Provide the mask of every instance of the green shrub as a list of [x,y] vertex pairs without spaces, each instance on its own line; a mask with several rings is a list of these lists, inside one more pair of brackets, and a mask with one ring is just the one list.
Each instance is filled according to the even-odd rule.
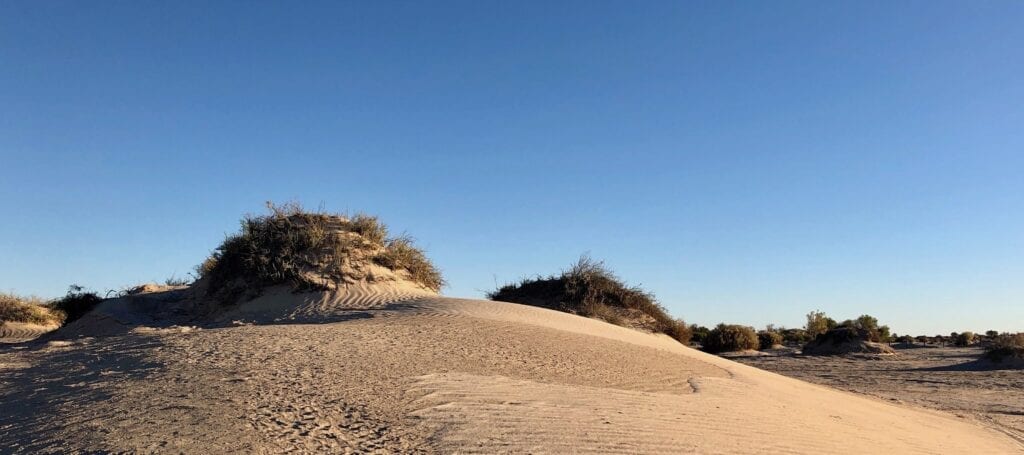
[[85,291],[83,287],[78,285],[71,285],[65,296],[51,303],[51,307],[64,314],[64,324],[68,324],[80,318],[95,308],[103,299],[93,292]]
[[572,266],[558,275],[523,279],[519,282],[505,285],[486,295],[491,300],[510,302],[542,307],[600,319],[613,324],[641,328],[655,332],[664,333],[685,344],[689,343],[692,335],[690,328],[683,321],[672,318],[650,293],[636,286],[628,286],[602,264],[584,255]]
[[710,329],[706,327],[702,326],[698,326],[697,324],[692,324],[690,327],[690,331],[692,335],[691,340],[696,343],[703,345],[706,341],[707,337],[710,333]]
[[812,339],[818,335],[826,332],[831,329],[835,328],[837,325],[836,321],[828,317],[823,311],[812,311],[806,315],[807,321],[804,329],[807,333],[807,336]]
[[7,322],[17,322],[43,325],[58,324],[63,323],[64,315],[54,310],[50,307],[46,305],[45,301],[37,297],[24,297],[6,293],[0,293],[0,323]]
[[955,339],[954,344],[960,347],[965,347],[970,345],[974,342],[975,338],[975,333],[968,331],[964,331],[966,332],[959,333]]
[[207,291],[227,302],[234,301],[245,291],[268,285],[290,284],[297,288],[326,289],[327,283],[368,278],[364,268],[372,263],[397,271],[405,271],[414,282],[437,292],[444,284],[441,273],[407,235],[389,239],[387,228],[376,217],[360,214],[348,218],[342,215],[308,212],[295,202],[278,206],[268,202],[269,215],[247,216],[242,219],[240,232],[227,237],[211,256],[196,268],[198,275],[208,283]]
[[784,342],[790,344],[803,344],[813,339],[805,329],[793,328],[795,329],[785,329],[781,331]]
[[760,349],[764,350],[773,348],[774,346],[781,345],[783,341],[783,338],[781,334],[775,331],[762,330],[757,333]]
[[748,350],[757,349],[760,344],[759,339],[755,331],[752,327],[737,325],[728,325],[721,323],[711,330],[703,346],[705,351],[713,353]]
[[1020,359],[1024,359],[1024,333],[1008,334],[1010,333],[1004,333],[995,337],[993,341],[986,347],[985,357],[995,362],[1000,363],[1010,358]]

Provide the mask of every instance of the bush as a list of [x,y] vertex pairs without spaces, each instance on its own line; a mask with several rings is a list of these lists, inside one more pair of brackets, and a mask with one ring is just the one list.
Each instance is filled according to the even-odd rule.
[[405,271],[411,280],[435,292],[445,285],[441,273],[412,242],[408,236],[389,238],[386,226],[375,217],[359,214],[350,218],[340,215],[307,212],[298,204],[290,203],[279,206],[267,203],[270,214],[262,216],[247,216],[242,219],[240,232],[230,236],[195,270],[208,284],[207,292],[215,294],[224,301],[234,301],[246,290],[274,284],[290,284],[297,288],[326,289],[328,284],[373,278],[366,270],[371,263],[395,271]]
[[656,300],[654,295],[636,286],[627,286],[602,263],[584,255],[572,266],[558,275],[521,280],[517,283],[505,285],[486,295],[491,300],[510,302],[542,307],[603,320],[612,324],[645,329],[654,332],[664,333],[687,345],[691,339],[692,331],[683,321],[672,318]]
[[975,333],[968,331],[964,331],[966,332],[959,333],[955,339],[954,344],[960,347],[964,347],[968,346],[974,342],[975,338]]
[[752,327],[737,325],[728,325],[721,323],[711,330],[703,347],[706,352],[714,353],[757,349],[760,345],[758,336]]
[[823,311],[812,311],[806,315],[807,321],[805,327],[808,337],[812,339],[816,336],[836,327],[837,325],[834,319],[828,317]]
[[47,306],[42,299],[35,297],[24,297],[6,293],[0,293],[0,323],[7,322],[17,322],[44,325],[59,324],[63,322],[64,315]]
[[95,308],[103,299],[93,292],[86,292],[83,287],[78,285],[70,285],[67,295],[51,303],[52,308],[64,314],[64,324],[68,324],[80,318]]
[[870,341],[871,333],[865,329],[842,325],[817,336],[803,347],[802,353],[806,355],[839,355],[853,353],[889,354],[895,353],[889,346]]
[[795,344],[804,344],[812,339],[808,332],[803,329],[795,328],[793,329],[785,329],[781,332],[784,343]]
[[697,324],[692,324],[690,327],[690,331],[692,335],[691,340],[696,343],[703,345],[706,341],[707,337],[710,333],[710,329],[706,327],[702,326],[698,326]]
[[1004,333],[997,336],[986,348],[986,352],[985,357],[998,363],[1011,358],[1018,359],[1024,359],[1024,333],[1008,334],[1010,333]]
[[883,325],[879,327],[877,318],[869,315],[862,315],[854,320],[846,320],[839,324],[840,327],[845,327],[868,331],[868,337],[867,341],[876,342],[887,342],[891,340],[890,327]]
[[783,338],[781,334],[775,331],[762,330],[757,333],[760,350],[770,349],[783,343]]

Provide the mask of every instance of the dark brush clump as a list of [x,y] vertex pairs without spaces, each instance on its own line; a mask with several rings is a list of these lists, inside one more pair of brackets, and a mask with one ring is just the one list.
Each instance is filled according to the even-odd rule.
[[1017,333],[1015,334],[1005,333],[995,337],[992,341],[986,348],[985,358],[997,363],[1001,363],[1006,360],[1011,359],[1024,359],[1024,333]]
[[407,236],[389,238],[387,227],[375,217],[361,214],[350,217],[333,214],[306,212],[300,205],[292,203],[278,206],[268,202],[269,215],[247,216],[242,219],[240,232],[228,237],[197,270],[199,277],[206,281],[208,294],[215,295],[223,301],[234,301],[248,289],[277,284],[290,284],[299,289],[327,289],[329,284],[373,279],[370,263],[392,270],[405,272],[411,280],[435,292],[445,284],[441,273],[412,242]]
[[97,293],[85,291],[83,287],[78,285],[71,285],[66,295],[63,297],[54,301],[50,304],[53,309],[64,314],[63,322],[65,325],[79,319],[92,310],[105,299],[98,296]]
[[488,299],[531,305],[603,320],[612,324],[643,329],[666,334],[684,344],[689,342],[691,335],[690,327],[681,320],[671,318],[651,293],[635,286],[627,286],[600,262],[583,255],[577,263],[559,275],[522,280],[518,283],[508,284],[487,294]]

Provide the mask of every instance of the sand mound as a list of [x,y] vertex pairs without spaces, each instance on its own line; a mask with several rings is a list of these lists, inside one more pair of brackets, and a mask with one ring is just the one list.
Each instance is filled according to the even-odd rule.
[[627,285],[601,262],[584,255],[574,265],[558,274],[545,277],[525,278],[516,283],[507,284],[487,294],[491,300],[531,305],[598,319],[617,325],[650,332],[663,333],[685,344],[689,343],[692,334],[688,326],[681,320],[672,318],[657,301],[653,294],[638,287]]
[[900,454],[973,452],[1010,453],[1021,449],[1009,436],[949,415],[921,411],[789,379],[690,349],[663,335],[649,334],[566,313],[509,303],[424,296],[395,301],[366,291],[360,298],[325,293],[293,293],[283,288],[267,290],[254,306],[283,309],[300,315],[324,305],[338,317],[334,323],[245,325],[210,328],[136,328],[124,334],[18,351],[0,351],[0,395],[5,397],[0,418],[0,438],[11,453],[63,452],[318,453],[675,453],[838,453],[857,447]]
[[894,350],[886,345],[868,341],[869,333],[865,330],[846,327],[840,327],[819,335],[813,340],[805,345],[802,351],[803,355],[833,355],[856,354],[871,354],[884,355],[895,354]]
[[296,205],[275,206],[269,203],[270,215],[243,217],[241,231],[228,237],[198,269],[200,277],[192,286],[165,286],[146,284],[131,289],[118,298],[101,301],[79,321],[74,321],[58,333],[59,337],[102,336],[122,333],[135,327],[166,327],[176,325],[203,325],[331,322],[351,317],[351,310],[377,308],[392,302],[436,295],[443,282],[440,272],[406,236],[389,237],[386,226],[374,217],[363,215],[348,216],[306,211]]
[[408,236],[389,237],[387,227],[375,217],[364,215],[348,216],[305,211],[298,205],[275,206],[268,204],[271,214],[263,216],[248,216],[243,219],[241,232],[228,237],[199,268],[201,287],[206,295],[228,304],[249,300],[259,295],[254,292],[268,286],[287,284],[297,289],[333,290],[354,285],[389,283],[404,287],[409,286],[436,292],[445,284],[440,272],[413,243]]

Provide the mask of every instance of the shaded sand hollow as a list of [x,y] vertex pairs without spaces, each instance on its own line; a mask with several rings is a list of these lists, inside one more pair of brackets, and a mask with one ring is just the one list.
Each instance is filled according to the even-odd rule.
[[175,302],[188,301],[188,289],[156,292],[105,303],[91,316],[33,343],[0,346],[0,453],[116,451],[210,453],[351,452],[364,453],[835,453],[853,450],[877,453],[1018,453],[1023,446],[1001,432],[951,415],[898,405],[780,376],[686,348],[665,336],[648,334],[554,311],[508,303],[446,298],[423,292],[363,290],[301,294],[275,288],[235,311],[213,315],[196,327],[174,322]]

